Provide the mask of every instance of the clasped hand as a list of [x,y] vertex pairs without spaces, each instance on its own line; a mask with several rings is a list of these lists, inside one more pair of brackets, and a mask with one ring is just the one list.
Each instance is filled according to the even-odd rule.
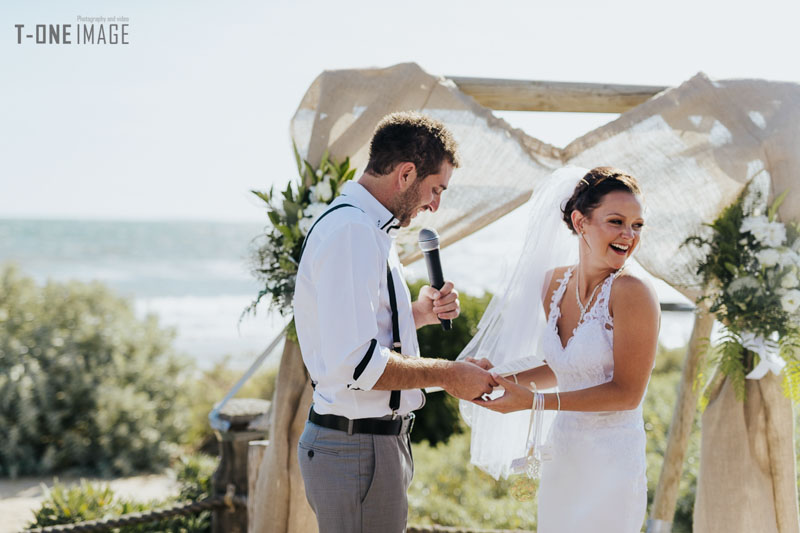
[[[448,378],[443,387],[448,393],[460,399],[471,401],[482,397],[492,392],[497,385],[496,381],[484,364],[480,364],[472,360],[454,361],[448,373]],[[485,361],[490,365],[489,361]]]
[[[530,408],[532,403],[532,393],[530,389],[510,379],[507,379],[497,374],[493,373],[491,375],[495,383],[493,387],[501,387],[505,390],[503,395],[494,399],[489,399],[484,396],[478,397],[472,400],[473,403],[494,411],[502,413],[507,413]],[[479,359],[465,358],[464,361],[471,363],[487,371],[493,369],[493,364],[487,359],[483,358]]]

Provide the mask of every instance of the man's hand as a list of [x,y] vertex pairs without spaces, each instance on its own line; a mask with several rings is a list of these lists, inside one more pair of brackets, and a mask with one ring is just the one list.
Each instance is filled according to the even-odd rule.
[[462,361],[458,361],[448,370],[446,378],[442,386],[451,395],[464,400],[474,400],[480,398],[485,394],[490,394],[497,383],[493,376],[487,371],[472,363]]
[[458,299],[458,292],[455,290],[452,282],[447,281],[439,291],[429,286],[424,286],[420,289],[417,301],[413,302],[412,307],[414,316],[415,324],[417,328],[427,325],[435,324],[439,323],[439,319],[454,319],[458,317],[460,313],[460,303]]
[[475,358],[466,357],[463,360],[478,366],[483,369],[488,371],[494,367],[493,363],[486,358],[475,359]]
[[485,400],[478,398],[472,401],[476,404],[491,410],[502,413],[508,413],[532,408],[533,393],[524,386],[493,373],[493,377],[499,386],[503,387],[505,391],[503,395],[493,400]]

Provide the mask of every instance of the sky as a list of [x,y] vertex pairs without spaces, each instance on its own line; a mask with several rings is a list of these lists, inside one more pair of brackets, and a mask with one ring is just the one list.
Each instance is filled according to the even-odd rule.
[[[201,219],[227,221],[264,221],[264,212],[248,191],[286,183],[296,175],[287,126],[309,84],[325,69],[383,67],[413,60],[431,74],[539,80],[596,82],[675,86],[701,70],[713,78],[759,78],[800,82],[800,61],[796,61],[796,25],[800,11],[798,2],[765,0],[755,3],[668,1],[448,2],[262,1],[214,2],[199,0],[122,2],[77,0],[37,1],[7,0],[0,5],[0,177],[0,218],[143,219]],[[38,24],[79,24],[78,17],[127,17],[130,45],[39,44],[24,38],[18,44],[15,23],[30,31]],[[541,140],[560,146],[616,117],[604,114],[538,113],[497,113]]]

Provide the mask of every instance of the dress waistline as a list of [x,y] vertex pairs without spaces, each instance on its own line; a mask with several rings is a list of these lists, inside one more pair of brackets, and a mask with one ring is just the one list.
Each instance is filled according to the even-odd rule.
[[559,412],[553,425],[560,429],[567,429],[588,430],[600,428],[621,428],[619,427],[643,428],[643,419],[641,405],[637,408],[632,410],[618,411],[590,412],[581,412],[565,411]]

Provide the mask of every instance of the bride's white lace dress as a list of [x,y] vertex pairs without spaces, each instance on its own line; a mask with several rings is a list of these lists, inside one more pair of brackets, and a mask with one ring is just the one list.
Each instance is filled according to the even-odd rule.
[[[560,412],[553,424],[549,437],[553,460],[543,462],[538,501],[538,533],[604,532],[613,533],[639,532],[647,510],[645,440],[641,404],[634,410],[606,412]],[[546,362],[557,376],[559,390],[563,392],[588,388],[610,381],[613,376],[613,319],[609,314],[608,303],[615,274],[603,281],[596,301],[563,347],[556,324],[560,316],[560,304],[574,267],[566,271],[552,297],[548,319],[548,329],[542,340]]]

